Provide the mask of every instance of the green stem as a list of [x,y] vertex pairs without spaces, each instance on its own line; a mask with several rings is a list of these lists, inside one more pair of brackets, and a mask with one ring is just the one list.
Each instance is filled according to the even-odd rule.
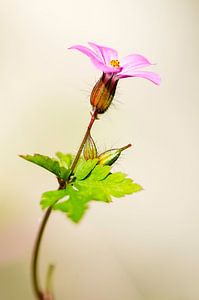
[[[32,279],[33,289],[38,300],[46,300],[53,296],[47,295],[46,294],[41,288],[38,274],[38,269],[39,253],[42,239],[45,228],[51,213],[54,205],[58,200],[54,202],[52,206],[47,209],[44,215],[38,232],[33,250],[32,261],[32,268],[31,266],[32,274]],[[90,133],[90,131],[94,123],[94,122],[97,118],[97,113],[95,110],[93,114],[92,113],[91,119],[86,132],[83,139],[76,156],[72,164],[71,169],[71,174],[72,174],[76,166],[82,152],[85,143]],[[67,182],[63,184],[63,182],[58,179],[59,183],[59,190],[66,188],[66,186],[70,180],[70,176]]]

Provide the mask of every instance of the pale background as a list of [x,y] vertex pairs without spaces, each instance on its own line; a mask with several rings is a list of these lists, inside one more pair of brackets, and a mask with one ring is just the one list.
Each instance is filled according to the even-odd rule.
[[96,124],[93,134],[101,150],[124,145],[132,141],[135,147],[126,151],[115,168],[126,172],[145,188],[143,192],[115,201],[111,204],[93,203],[84,220],[76,226],[59,213],[52,215],[46,232],[42,250],[43,272],[50,261],[56,264],[55,289],[58,300],[199,300],[199,237],[198,156],[199,144],[198,140],[199,34],[199,2],[195,0],[160,0],[78,1],[56,0],[1,0],[0,19],[0,123],[1,156],[0,167],[1,191],[0,202],[0,300],[22,300],[33,299],[29,277],[29,265],[31,249],[42,213],[38,204],[42,192],[56,188],[57,184],[53,176],[40,168],[18,158],[16,154],[37,152],[52,155],[58,150],[65,152],[76,151],[89,119],[89,94],[93,85],[100,75],[87,58],[78,52],[66,50],[71,45],[91,41],[117,48],[121,56],[133,53],[143,54],[156,64],[152,69],[160,73],[162,78],[162,85],[158,87],[142,79],[126,79],[120,82],[114,105]]

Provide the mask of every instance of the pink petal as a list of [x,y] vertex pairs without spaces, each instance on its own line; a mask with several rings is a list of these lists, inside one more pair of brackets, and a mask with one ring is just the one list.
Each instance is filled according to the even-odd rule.
[[102,62],[103,62],[100,58],[95,52],[88,48],[84,46],[80,45],[75,45],[68,48],[69,49],[74,49],[78,50],[89,57],[89,58],[98,60]]
[[111,66],[107,66],[104,62],[104,61],[101,57],[101,53],[100,56],[90,49],[81,45],[75,45],[69,48],[70,49],[74,49],[78,50],[90,58],[92,62],[95,66],[97,68],[103,72],[106,73],[117,73],[121,71],[123,69],[121,68],[115,68]]
[[88,44],[94,49],[96,53],[106,65],[110,65],[110,61],[113,60],[119,59],[118,58],[118,54],[116,50],[112,48],[107,47],[98,45],[94,43],[90,42]]
[[147,66],[150,66],[151,64],[144,56],[136,54],[132,54],[127,56],[122,59],[121,60],[121,64],[123,68],[124,72],[128,69],[134,69]]
[[131,71],[133,72],[122,73],[122,72],[116,76],[120,79],[130,77],[139,77],[144,78],[151,81],[157,85],[159,85],[161,83],[161,79],[159,75],[155,73],[146,71]]

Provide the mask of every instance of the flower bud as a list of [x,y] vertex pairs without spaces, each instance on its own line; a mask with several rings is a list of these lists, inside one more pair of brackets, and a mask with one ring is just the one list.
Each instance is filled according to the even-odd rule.
[[104,152],[98,156],[99,161],[98,164],[103,165],[109,165],[109,166],[113,164],[119,157],[122,151],[132,146],[130,145],[132,144],[128,144],[128,145],[121,148],[113,149],[108,150]]
[[116,88],[118,81],[117,77],[113,74],[107,73],[103,73],[102,77],[101,77],[95,85],[91,93],[90,100],[90,102],[94,109],[100,114],[104,113],[107,110],[111,103],[115,94]]
[[84,155],[85,160],[92,159],[96,158],[97,156],[97,149],[93,139],[90,134],[89,135],[84,146],[83,153],[83,157]]

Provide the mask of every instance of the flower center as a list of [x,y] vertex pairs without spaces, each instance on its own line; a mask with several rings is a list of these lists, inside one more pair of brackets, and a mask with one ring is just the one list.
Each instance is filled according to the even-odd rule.
[[112,60],[110,61],[110,65],[114,67],[115,68],[116,68],[120,67],[120,63],[119,60],[115,59],[117,60]]

